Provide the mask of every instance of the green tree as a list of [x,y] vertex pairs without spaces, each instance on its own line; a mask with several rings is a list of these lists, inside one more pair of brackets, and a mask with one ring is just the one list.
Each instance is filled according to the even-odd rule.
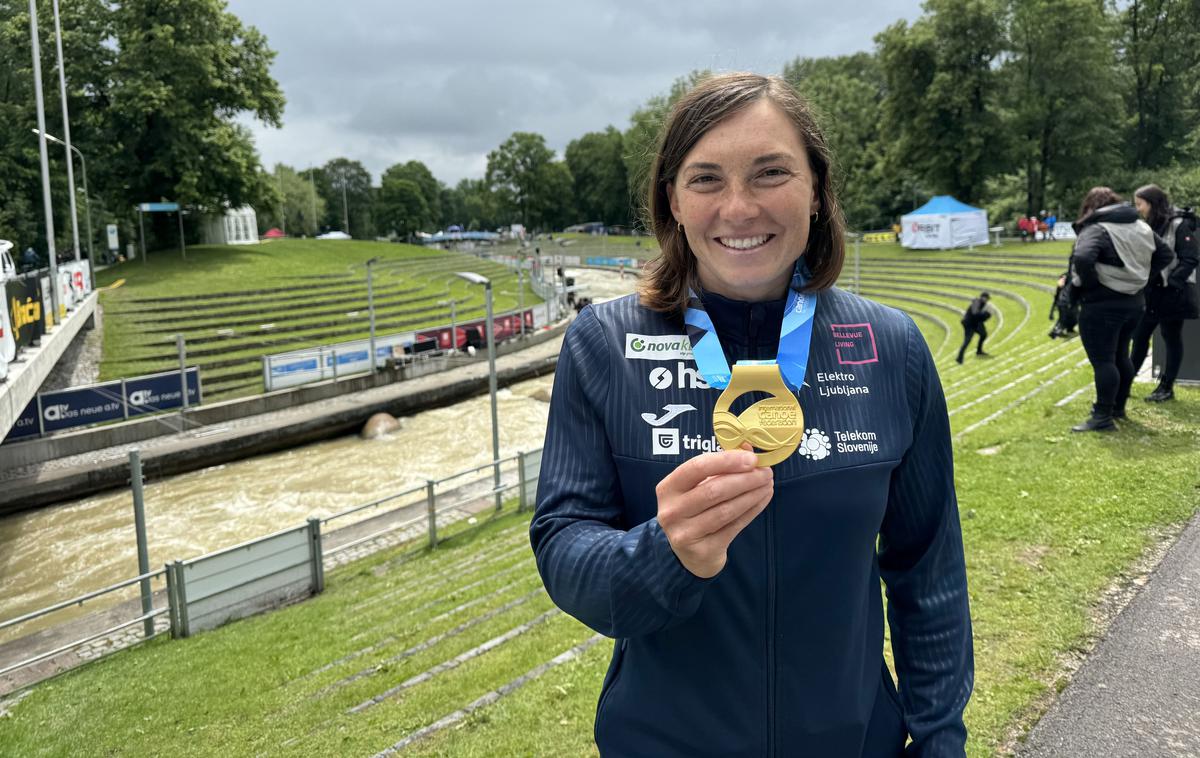
[[1125,114],[1114,62],[1115,22],[1102,5],[1091,0],[1010,0],[1010,56],[1003,66],[1009,129],[1015,140],[1014,164],[1020,166],[1026,182],[1026,211],[1032,213],[1060,203],[1075,207],[1086,188],[1095,183],[1110,183],[1122,169],[1120,138]]
[[375,234],[372,212],[374,197],[371,184],[371,175],[360,162],[340,157],[329,160],[315,175],[317,191],[326,200],[326,210],[323,220],[323,227],[332,230],[341,230],[357,238],[372,238]]
[[[21,249],[32,245],[44,254],[46,247],[37,138],[29,130],[36,122],[30,42],[30,23],[27,0],[0,0],[0,238],[12,240]],[[117,52],[108,42],[113,37],[112,16],[104,0],[82,0],[60,5],[73,145],[87,157],[93,213],[99,214],[105,204],[96,195],[111,189],[109,178],[115,144],[105,122],[110,71]],[[63,133],[59,101],[53,16],[49,0],[39,0],[38,7],[41,65],[46,103],[47,132],[61,137]],[[70,227],[64,147],[52,143],[48,146],[58,251],[70,249]],[[79,201],[81,245],[86,248],[83,197]],[[110,218],[95,214],[99,231]],[[82,177],[76,162],[77,189],[82,192]]]
[[277,163],[273,172],[266,177],[276,201],[258,212],[259,225],[265,229],[278,226],[291,236],[312,236],[319,233],[320,222],[326,211],[326,201],[315,192],[314,184],[309,180],[308,172],[300,173],[291,167]]
[[878,117],[884,98],[884,74],[876,56],[865,52],[847,56],[820,59],[798,58],[784,66],[783,76],[812,106],[834,156],[834,174],[843,210],[851,229],[876,229],[889,226],[892,216],[904,211],[901,177],[890,170],[885,161],[887,145]]
[[597,220],[610,225],[628,226],[631,220],[631,211],[624,151],[624,141],[621,132],[609,125],[605,131],[588,133],[569,143],[565,151],[565,159],[573,181],[575,202],[582,221]]
[[894,136],[889,156],[897,170],[901,163],[940,192],[951,194],[969,203],[980,199],[987,178],[1002,166],[1003,128],[995,106],[999,90],[994,63],[1004,48],[1002,16],[995,0],[926,0],[924,15],[910,26],[901,20],[876,37],[887,92],[883,102],[884,128]]
[[546,144],[542,135],[526,132],[515,132],[496,149],[488,154],[486,179],[489,186],[497,197],[499,208],[530,228],[542,221],[543,210],[553,204],[553,199],[544,196],[548,190],[543,181],[547,176],[547,166],[553,161],[554,153]]
[[1190,130],[1198,126],[1197,101],[1200,97],[1200,44],[1196,35],[1200,27],[1200,4],[1191,0],[1129,0],[1124,9],[1119,11],[1119,51],[1125,79],[1126,104],[1130,117],[1127,142],[1131,164],[1139,169],[1169,165],[1186,149]]
[[216,209],[256,203],[267,191],[250,134],[234,118],[246,113],[271,126],[280,126],[285,99],[268,70],[275,55],[257,28],[244,26],[219,0],[124,0],[113,7],[112,24],[117,55],[113,67],[107,114],[116,146],[126,198],[134,202],[167,198],[189,206]]
[[430,229],[433,225],[432,214],[422,189],[417,183],[400,175],[385,173],[378,195],[376,220],[380,230],[405,238],[416,232]]
[[647,183],[657,149],[661,130],[670,110],[679,99],[701,81],[712,74],[707,70],[693,70],[690,74],[676,79],[667,93],[652,97],[630,116],[630,126],[623,134],[624,157],[632,214],[634,218],[642,216],[647,195]]
[[539,170],[536,185],[537,190],[532,198],[531,209],[531,219],[535,228],[560,230],[574,222],[576,218],[576,209],[573,192],[574,187],[571,171],[564,161],[550,161]]
[[445,188],[433,175],[426,165],[415,159],[402,164],[395,164],[386,170],[381,178],[381,188],[386,185],[389,177],[394,180],[405,179],[414,183],[418,188],[428,210],[428,220],[422,223],[422,228],[430,228],[436,225],[443,225],[447,223],[443,217],[442,202],[442,193]]
[[[451,199],[448,205],[452,209],[443,211],[451,215],[446,216],[449,223],[456,223],[468,230],[490,230],[501,226],[496,199],[485,179],[470,179],[464,178],[447,194]],[[444,209],[447,204],[444,199]]]

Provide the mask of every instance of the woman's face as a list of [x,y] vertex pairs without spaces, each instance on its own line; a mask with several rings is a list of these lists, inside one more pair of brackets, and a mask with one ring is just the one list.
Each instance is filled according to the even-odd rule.
[[1144,219],[1148,219],[1149,217],[1151,208],[1149,203],[1140,197],[1135,196],[1134,204],[1140,216]]
[[814,177],[798,130],[782,110],[764,98],[723,120],[706,133],[685,157],[675,180],[666,187],[674,220],[682,224],[689,245],[697,260],[699,280],[704,289],[735,299],[752,301],[781,298],[786,291],[796,260],[803,254],[808,242],[811,214],[819,210]]

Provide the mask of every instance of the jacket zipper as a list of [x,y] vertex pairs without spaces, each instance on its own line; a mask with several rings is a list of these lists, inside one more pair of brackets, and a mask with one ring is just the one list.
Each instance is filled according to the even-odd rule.
[[774,509],[768,506],[766,535],[767,547],[767,617],[766,621],[767,639],[767,724],[768,728],[767,743],[767,756],[776,756],[775,740],[776,680],[775,651],[775,579],[776,575],[774,529]]

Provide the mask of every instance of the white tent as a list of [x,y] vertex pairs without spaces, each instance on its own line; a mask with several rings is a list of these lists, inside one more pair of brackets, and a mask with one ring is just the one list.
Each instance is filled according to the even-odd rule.
[[935,196],[925,205],[902,217],[901,222],[901,243],[903,247],[917,249],[946,249],[976,245],[985,245],[989,242],[987,213],[983,210],[969,206],[949,196]]

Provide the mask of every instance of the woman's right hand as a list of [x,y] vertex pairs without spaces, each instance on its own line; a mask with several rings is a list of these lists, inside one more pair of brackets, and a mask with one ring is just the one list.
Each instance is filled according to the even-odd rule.
[[656,488],[659,524],[664,531],[674,552],[685,568],[698,577],[709,578],[719,573],[726,563],[728,545],[767,506],[773,495],[773,470],[769,467],[757,467],[757,457],[751,452],[743,450],[708,453],[687,460],[659,482]]

